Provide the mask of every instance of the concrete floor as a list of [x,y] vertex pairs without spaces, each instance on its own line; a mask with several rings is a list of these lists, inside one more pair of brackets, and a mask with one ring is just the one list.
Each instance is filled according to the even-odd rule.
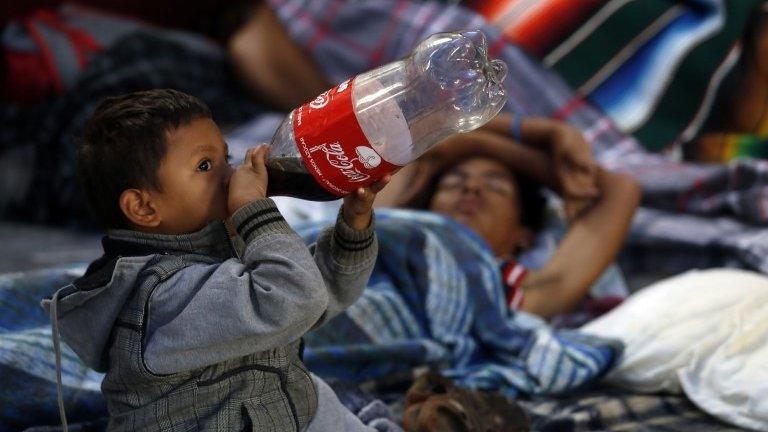
[[[71,264],[87,264],[101,256],[102,251],[100,242],[102,234],[95,232],[85,232],[44,226],[5,222],[0,222],[0,273],[12,272],[64,266]],[[670,275],[662,274],[645,274],[633,275],[623,274],[631,292],[638,290]]]
[[83,232],[43,226],[4,222],[0,222],[0,272],[10,272],[21,271],[79,263],[87,263],[101,256],[100,233]]

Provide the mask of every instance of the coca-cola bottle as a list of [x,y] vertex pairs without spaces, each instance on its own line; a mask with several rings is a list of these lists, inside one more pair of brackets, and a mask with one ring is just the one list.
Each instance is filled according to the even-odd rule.
[[497,114],[506,102],[506,95],[501,83],[506,74],[506,66],[501,60],[488,60],[486,39],[479,30],[455,33],[438,33],[421,42],[407,58],[380,67],[347,80],[318,96],[312,101],[292,111],[283,122],[272,139],[267,165],[269,173],[269,195],[284,195],[317,201],[335,199],[376,181],[385,175],[414,160],[439,141],[458,132],[466,132],[479,127]]

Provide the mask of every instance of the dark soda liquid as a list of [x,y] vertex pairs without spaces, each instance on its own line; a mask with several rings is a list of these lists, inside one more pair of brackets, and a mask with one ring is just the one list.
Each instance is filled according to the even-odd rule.
[[312,175],[306,172],[286,171],[280,162],[273,159],[269,161],[267,165],[268,179],[268,185],[267,196],[289,196],[307,200],[318,201],[331,201],[341,198],[332,194],[323,188],[317,183]]

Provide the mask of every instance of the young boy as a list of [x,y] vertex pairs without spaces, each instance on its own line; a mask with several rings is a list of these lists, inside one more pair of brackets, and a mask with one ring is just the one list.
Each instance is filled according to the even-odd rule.
[[[249,150],[242,165],[233,170],[229,165],[227,147],[205,104],[193,97],[174,90],[153,90],[112,98],[102,103],[90,120],[78,152],[78,173],[91,206],[110,228],[103,240],[104,255],[89,266],[85,275],[44,302],[53,317],[55,347],[58,355],[58,332],[88,366],[106,373],[102,386],[110,414],[109,430],[198,430],[319,431],[370,430],[340,404],[332,390],[323,381],[308,372],[301,359],[301,335],[342,311],[360,295],[373,268],[377,250],[371,207],[375,194],[386,184],[387,178],[368,189],[360,189],[346,198],[335,226],[326,230],[310,250],[284,220],[272,201],[265,197],[268,182],[265,164],[267,145]],[[246,245],[241,252],[229,239],[226,219]]]

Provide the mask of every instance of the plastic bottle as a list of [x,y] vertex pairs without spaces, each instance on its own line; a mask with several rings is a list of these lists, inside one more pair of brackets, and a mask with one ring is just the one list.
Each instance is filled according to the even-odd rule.
[[438,33],[421,42],[407,58],[388,64],[346,80],[290,113],[278,129],[272,140],[268,162],[270,195],[284,195],[313,200],[332,200],[368,185],[417,158],[435,144],[454,133],[471,131],[494,117],[502,108],[507,98],[501,83],[506,74],[506,66],[501,60],[488,60],[486,38],[479,30],[457,33]]

